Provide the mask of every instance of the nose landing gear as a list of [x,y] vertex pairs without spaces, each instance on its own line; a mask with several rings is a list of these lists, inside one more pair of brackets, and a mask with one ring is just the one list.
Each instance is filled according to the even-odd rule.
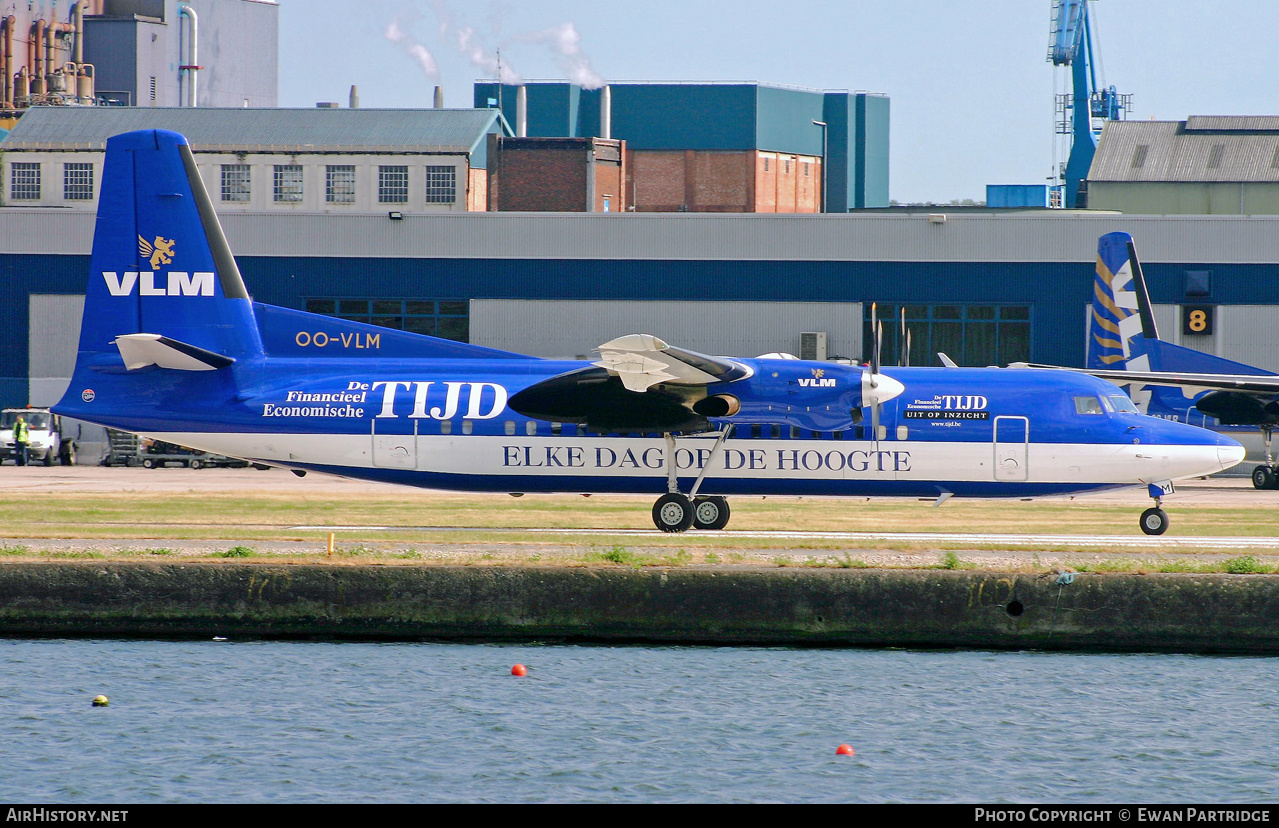
[[1144,511],[1139,520],[1140,529],[1147,535],[1161,535],[1166,532],[1169,522],[1167,514],[1161,507],[1162,497],[1175,491],[1170,480],[1164,482],[1149,484],[1148,489],[1150,496],[1155,500],[1155,506]]

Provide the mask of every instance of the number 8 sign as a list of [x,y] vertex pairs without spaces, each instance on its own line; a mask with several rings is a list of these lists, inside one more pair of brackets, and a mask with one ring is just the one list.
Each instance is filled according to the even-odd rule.
[[1208,305],[1181,305],[1182,335],[1209,335],[1213,334],[1214,306]]

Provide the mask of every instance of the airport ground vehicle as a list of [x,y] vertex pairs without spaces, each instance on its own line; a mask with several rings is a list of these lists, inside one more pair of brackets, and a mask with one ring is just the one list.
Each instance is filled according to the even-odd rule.
[[62,440],[62,418],[46,408],[11,408],[0,411],[0,461],[15,460],[14,424],[20,414],[28,425],[28,463],[51,466],[58,462],[64,465],[74,465],[76,460],[76,443],[72,440]]

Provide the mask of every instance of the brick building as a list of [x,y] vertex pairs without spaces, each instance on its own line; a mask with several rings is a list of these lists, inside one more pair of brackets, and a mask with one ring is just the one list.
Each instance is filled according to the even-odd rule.
[[619,212],[628,210],[624,142],[599,138],[529,138],[509,137],[490,133],[488,140],[488,210],[499,211]]
[[[476,108],[497,108],[526,126],[528,137],[583,139],[598,135],[625,141],[626,205],[637,212],[702,212],[815,213],[825,209],[828,213],[888,205],[889,98],[879,94],[813,90],[745,83],[617,83],[597,91],[562,82],[531,83],[519,86],[482,82],[473,87]],[[526,100],[525,111],[517,115],[517,100]]]

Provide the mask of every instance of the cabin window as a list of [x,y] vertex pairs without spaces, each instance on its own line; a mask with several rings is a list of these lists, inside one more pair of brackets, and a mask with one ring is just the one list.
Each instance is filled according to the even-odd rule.
[[750,428],[750,437],[753,439],[758,439],[762,437],[762,424],[752,424]]
[[560,436],[562,433],[562,423],[556,422],[551,423],[551,434],[554,436]]
[[1100,400],[1096,396],[1074,396],[1075,409],[1078,414],[1087,415],[1101,415],[1105,413]]
[[538,431],[538,425],[536,421],[530,420],[526,424],[526,434],[529,436],[536,436]]
[[769,429],[770,437],[773,439],[780,439],[781,435],[781,429],[780,425],[776,424],[772,424]]
[[452,431],[452,425],[451,421],[447,420],[441,420],[440,423],[440,433],[444,435],[449,435]]
[[[854,429],[854,439],[859,441],[865,439],[865,427],[861,425],[857,425]],[[836,439],[842,439],[842,432],[836,432],[841,436]]]
[[796,426],[790,426],[790,439],[800,439],[800,428]]
[[463,420],[462,425],[462,434],[467,435],[472,434],[473,430],[473,422],[469,420]]
[[516,425],[514,421],[506,421],[504,425],[505,427],[505,434],[509,436],[516,434]]
[[1140,413],[1132,402],[1130,398],[1122,394],[1112,395],[1109,398],[1112,403],[1115,410],[1124,413]]
[[[832,439],[837,440],[842,440],[844,437],[844,431],[832,431]],[[861,430],[859,426],[856,431],[856,439],[862,439]]]
[[576,430],[577,436],[582,437],[587,436],[587,429],[586,424],[582,423],[583,424],[577,424]]

